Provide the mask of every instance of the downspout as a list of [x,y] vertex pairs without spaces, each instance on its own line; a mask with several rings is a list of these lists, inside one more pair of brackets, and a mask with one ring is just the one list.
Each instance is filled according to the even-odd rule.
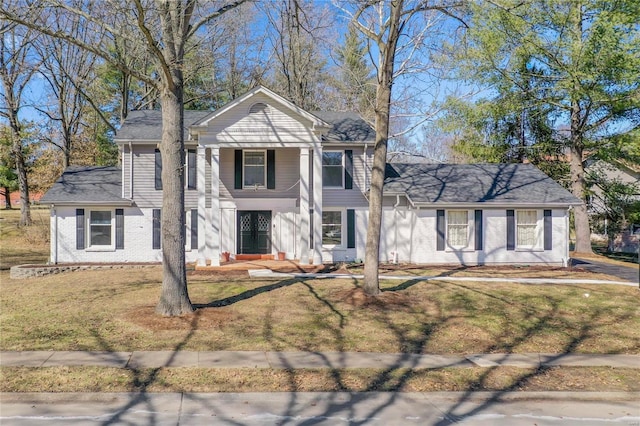
[[397,264],[398,262],[398,207],[400,204],[400,194],[396,194],[396,202],[393,207],[394,211],[394,250],[393,254],[392,263]]
[[133,199],[133,160],[134,158],[132,150],[132,144],[130,140],[129,142],[129,153],[130,157],[129,170],[129,193],[130,199]]
[[55,206],[56,205],[52,204],[51,209],[51,213],[53,214],[54,220],[52,236],[53,240],[51,256],[51,264],[57,264],[58,252],[58,218]]
[[570,229],[569,218],[572,207],[571,205],[566,211],[565,209],[565,228],[566,232],[565,245],[565,253],[564,266],[567,267],[571,266],[570,255]]
[[364,147],[363,155],[364,171],[364,184],[362,188],[362,192],[365,196],[365,198],[366,198],[368,183],[369,185],[368,168],[368,161],[367,152],[368,146],[365,142]]

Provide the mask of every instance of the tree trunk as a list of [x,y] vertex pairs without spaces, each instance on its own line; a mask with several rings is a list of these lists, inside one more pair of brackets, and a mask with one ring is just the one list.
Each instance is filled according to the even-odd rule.
[[5,187],[4,188],[5,205],[5,209],[7,210],[11,210],[12,209],[10,192],[9,188]]
[[[184,225],[185,221],[184,202],[184,151],[183,128],[183,101],[182,84],[167,84],[163,90],[161,96],[163,132],[160,148],[162,160],[163,205],[161,219],[162,234],[163,278],[161,296],[155,311],[163,316],[176,316],[195,311],[188,295],[186,274]],[[179,71],[175,71],[176,79],[180,79],[181,75]]]
[[[579,82],[574,80],[571,97],[570,128],[570,164],[571,186],[572,193],[582,201],[581,205],[574,207],[574,221],[576,240],[575,252],[592,253],[591,240],[591,232],[586,204],[586,188],[583,158],[583,111],[578,100],[581,90]],[[582,42],[582,7],[580,2],[572,2],[569,15],[571,22],[572,59],[575,65],[580,61]]]
[[30,211],[30,206],[27,171],[24,158],[22,142],[19,125],[17,121],[17,117],[10,119],[12,139],[12,152],[15,163],[20,195],[20,213],[21,211],[19,226],[30,226],[32,222]]
[[376,137],[369,195],[369,213],[365,252],[364,279],[363,289],[367,295],[375,296],[380,293],[379,282],[379,257],[382,216],[383,187],[385,175],[389,129],[390,108],[395,58],[397,43],[401,30],[400,20],[403,7],[403,1],[391,2],[391,12],[387,42],[379,42],[380,66],[378,72],[375,112],[375,125]]
[[573,194],[584,202],[574,208],[574,221],[576,240],[575,252],[584,253],[592,253],[591,242],[590,238],[591,234],[589,218],[585,201],[586,199],[584,172],[584,168],[582,158],[582,151],[581,147],[572,144],[570,148],[570,161],[571,189]]

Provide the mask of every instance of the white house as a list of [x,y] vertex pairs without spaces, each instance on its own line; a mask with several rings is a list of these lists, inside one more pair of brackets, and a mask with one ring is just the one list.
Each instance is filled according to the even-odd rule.
[[[303,264],[363,259],[368,213],[368,190],[375,132],[359,116],[349,113],[307,112],[264,87],[257,87],[215,112],[185,111],[185,159],[186,259],[199,265],[218,265],[225,251],[233,256],[274,256],[280,253]],[[442,165],[388,164],[384,192],[384,211],[380,259],[384,261],[469,264],[535,264],[566,265],[569,257],[568,234],[568,209],[581,202],[531,164]],[[40,202],[51,205],[51,262],[161,262],[160,231],[162,198],[161,159],[157,148],[161,138],[160,111],[133,111],[115,138],[122,158],[121,167],[69,167]]]

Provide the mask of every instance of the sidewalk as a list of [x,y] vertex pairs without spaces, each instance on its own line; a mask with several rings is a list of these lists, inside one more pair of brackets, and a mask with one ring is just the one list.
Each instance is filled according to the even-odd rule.
[[545,353],[448,355],[396,354],[361,352],[272,352],[250,351],[146,351],[121,352],[79,351],[0,351],[0,366],[11,367],[95,366],[132,369],[169,367],[234,368],[311,369],[377,368],[382,369],[408,368],[413,369],[430,369],[454,367],[462,368],[507,366],[525,368],[554,367],[605,367],[640,368],[640,355],[586,354],[551,354]]
[[244,426],[287,425],[401,425],[450,426],[462,424],[469,426],[605,426],[612,425],[631,426],[640,424],[640,409],[637,402],[640,395],[636,392],[496,392],[367,392],[361,393],[339,392],[212,393],[54,393],[0,394],[2,402],[0,422],[18,426],[45,425],[49,426],[92,425],[206,426],[215,425]]

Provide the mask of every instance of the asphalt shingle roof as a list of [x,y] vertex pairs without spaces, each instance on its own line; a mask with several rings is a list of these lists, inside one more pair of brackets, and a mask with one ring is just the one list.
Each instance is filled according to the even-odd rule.
[[60,177],[41,199],[39,203],[82,203],[86,204],[97,203],[117,203],[128,202],[128,200],[121,198],[122,188],[121,169],[117,167],[95,166],[71,166],[65,170],[61,177]]
[[336,141],[340,142],[345,141],[371,141],[375,140],[375,132],[373,128],[356,113],[352,112],[338,112],[318,111],[312,113],[316,116],[326,122],[334,126],[328,133],[323,136],[323,141]]
[[571,205],[580,204],[580,200],[531,164],[393,164],[387,164],[384,191],[395,193],[406,193],[413,202],[420,204],[473,203],[495,203],[558,204]]
[[[117,133],[116,139],[121,140],[132,140],[130,141],[143,140],[160,141],[162,136],[162,122],[161,111],[157,110],[139,110],[135,111],[130,111],[125,121]],[[196,111],[184,110],[184,136],[186,141],[188,134],[188,127],[192,124],[209,115],[212,111]]]
[[[371,141],[375,139],[375,131],[358,114],[350,112],[313,112],[317,117],[333,126],[322,139],[328,141]],[[162,124],[161,111],[155,110],[139,110],[130,112],[126,120],[116,135],[116,139],[128,141],[144,140],[149,141],[160,141],[162,134]],[[186,141],[189,126],[203,119],[213,112],[209,111],[196,111],[184,110],[184,135]]]

